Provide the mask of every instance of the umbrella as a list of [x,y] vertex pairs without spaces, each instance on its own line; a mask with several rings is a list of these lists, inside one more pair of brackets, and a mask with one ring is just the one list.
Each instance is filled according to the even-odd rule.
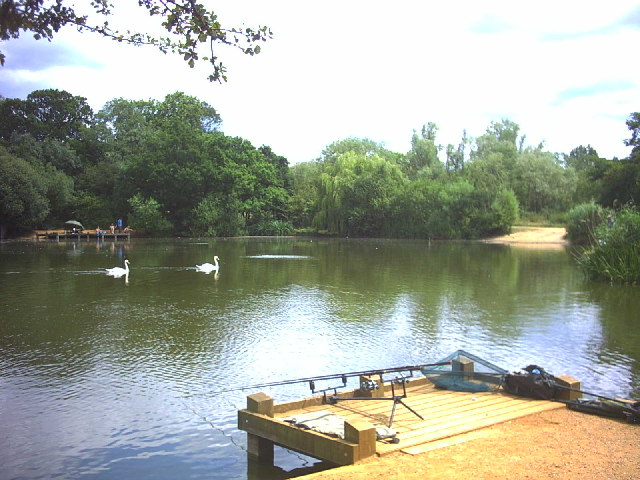
[[81,229],[83,229],[83,225],[79,222],[74,220],[70,220],[65,222],[65,225],[68,225],[78,227]]

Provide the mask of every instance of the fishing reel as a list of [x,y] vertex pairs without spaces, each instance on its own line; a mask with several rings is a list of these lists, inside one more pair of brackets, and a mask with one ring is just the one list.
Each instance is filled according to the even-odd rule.
[[[342,382],[342,385],[335,386],[329,387],[322,389],[316,389],[315,380],[309,380],[309,386],[312,394],[321,393],[323,394],[323,399],[324,403],[332,403],[332,404],[337,402],[337,388],[345,388],[347,385],[347,376],[343,374],[340,378]],[[331,397],[327,397],[327,392],[333,390],[333,394]]]
[[364,391],[369,391],[369,392],[380,389],[380,385],[375,380],[369,379],[365,379],[367,380],[363,380],[360,384],[360,389]]

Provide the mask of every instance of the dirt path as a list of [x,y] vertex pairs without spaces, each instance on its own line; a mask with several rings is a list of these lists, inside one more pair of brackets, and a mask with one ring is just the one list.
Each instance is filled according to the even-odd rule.
[[555,478],[566,480],[635,480],[640,478],[640,425],[628,424],[622,421],[576,412],[562,408],[521,418],[477,431],[472,440],[417,455],[398,453],[379,458],[375,458],[358,465],[339,468],[305,476],[303,480],[459,480],[463,479],[484,480],[545,480]]

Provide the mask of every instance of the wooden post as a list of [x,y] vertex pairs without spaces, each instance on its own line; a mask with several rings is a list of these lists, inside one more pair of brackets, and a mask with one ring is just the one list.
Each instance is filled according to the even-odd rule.
[[474,362],[466,358],[462,357],[461,356],[460,360],[452,360],[452,371],[457,372],[461,372],[464,378],[468,378],[470,376],[474,373]]
[[557,384],[561,387],[556,390],[555,398],[559,400],[565,400],[569,401],[581,398],[582,397],[582,393],[573,390],[581,390],[581,382],[574,378],[568,375],[561,375],[555,377]]
[[[247,433],[247,452],[249,456],[253,456],[261,463],[273,465],[274,457],[274,445],[271,441],[257,435]],[[274,402],[272,398],[263,393],[258,393],[247,396],[247,410],[251,412],[274,418]]]
[[351,421],[353,422],[344,421],[344,427],[345,441],[357,444],[358,446],[357,460],[363,459],[371,456],[376,453],[376,430],[374,426],[365,421]]

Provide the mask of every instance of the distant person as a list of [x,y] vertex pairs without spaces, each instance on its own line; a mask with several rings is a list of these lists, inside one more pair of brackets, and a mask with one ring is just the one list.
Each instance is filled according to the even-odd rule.
[[123,222],[122,218],[118,218],[117,223],[118,232],[121,233],[122,233],[123,226]]
[[110,233],[113,234],[115,233],[115,224],[113,223],[111,223],[110,228]]

